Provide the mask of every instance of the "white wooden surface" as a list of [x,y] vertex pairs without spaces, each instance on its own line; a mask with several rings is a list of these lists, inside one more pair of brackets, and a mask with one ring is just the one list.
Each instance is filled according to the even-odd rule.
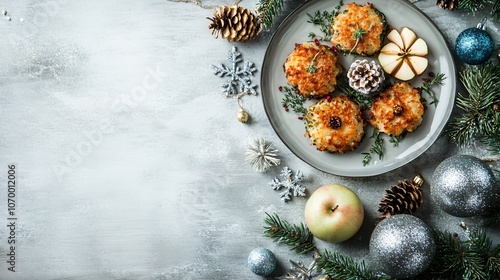
[[[379,200],[390,185],[419,173],[428,179],[440,161],[457,153],[478,153],[473,149],[459,150],[442,137],[428,151],[411,163],[390,173],[370,178],[347,178],[320,173],[298,159],[279,141],[266,118],[260,96],[245,96],[243,102],[252,119],[247,126],[236,121],[237,104],[235,100],[225,98],[220,89],[223,80],[212,74],[209,64],[225,63],[232,45],[221,39],[215,40],[207,28],[212,11],[206,7],[233,3],[220,1],[183,3],[161,0],[129,1],[83,1],[49,0],[41,3],[36,1],[3,1],[0,8],[7,10],[10,22],[0,16],[0,236],[0,279],[261,279],[246,268],[247,256],[252,249],[261,246],[271,249],[278,258],[281,269],[288,268],[288,259],[310,262],[309,256],[298,257],[288,249],[262,236],[264,212],[277,212],[283,218],[295,223],[303,222],[303,209],[306,198],[297,198],[285,205],[268,185],[284,165],[304,172],[309,193],[327,182],[349,185],[362,198],[367,218],[360,232],[353,239],[338,245],[317,242],[319,246],[342,252],[358,259],[365,259]],[[415,3],[440,26],[451,47],[460,30],[476,25],[483,16],[444,11],[435,6],[435,1],[428,0]],[[257,137],[265,137],[279,149],[283,165],[263,174],[257,173],[244,163],[244,153],[249,143]],[[8,271],[9,261],[7,194],[7,171],[10,164],[16,165],[16,216],[15,272]],[[473,226],[478,220],[453,218],[435,207],[426,191],[426,202],[417,215],[430,225],[464,234],[458,223],[464,221]],[[236,45],[246,59],[252,61],[260,68],[271,33],[263,33],[257,40]],[[286,14],[299,5],[301,1],[286,1]],[[490,33],[498,40],[498,23],[489,23]],[[256,1],[245,1],[239,5],[254,9]],[[258,86],[260,70],[253,79]]]

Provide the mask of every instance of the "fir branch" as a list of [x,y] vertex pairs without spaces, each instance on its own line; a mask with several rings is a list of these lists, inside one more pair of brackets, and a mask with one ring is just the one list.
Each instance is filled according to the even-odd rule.
[[436,254],[430,266],[429,270],[433,277],[439,279],[498,279],[498,273],[500,270],[500,264],[499,260],[500,252],[499,244],[491,251],[491,240],[483,230],[475,229],[470,232],[467,240],[462,241],[456,236],[447,231],[434,230],[436,245]]
[[266,213],[267,216],[264,220],[266,225],[265,227],[264,236],[272,238],[276,241],[292,247],[291,250],[295,251],[299,254],[305,254],[314,250],[317,250],[313,240],[314,238],[312,234],[308,228],[302,222],[300,226],[292,225],[285,220],[281,220],[279,216],[275,213],[272,215]]
[[434,104],[436,107],[439,101],[436,95],[432,89],[432,86],[437,85],[443,85],[443,80],[446,79],[445,74],[443,73],[439,73],[429,78],[424,79],[424,83],[421,87],[422,92],[424,92],[428,94],[432,101],[428,104],[430,105]]
[[284,1],[282,0],[259,0],[256,10],[255,10],[263,25],[264,29],[269,30],[272,26],[274,19],[283,11],[284,5]]
[[495,109],[500,103],[500,65],[496,65],[492,63],[485,63],[478,67],[468,66],[461,74],[461,80],[469,95],[458,93],[456,100],[456,104],[463,112],[450,121],[446,131],[452,142],[460,146],[468,145],[475,137],[482,138],[496,135],[500,129],[500,115]]
[[[334,8],[331,12],[325,11],[317,11],[312,15],[307,12],[308,19],[309,17],[308,23],[312,23],[314,25],[318,25],[323,35],[320,40],[323,41],[330,41],[331,37],[331,32],[330,28],[333,23],[334,18],[338,15],[340,9],[343,5],[343,0],[340,0],[338,5],[334,7]],[[314,38],[317,34],[310,32],[308,37]]]
[[322,253],[317,260],[317,264],[318,270],[323,270],[330,278],[334,279],[357,280],[387,279],[393,279],[385,274],[377,275],[372,271],[368,269],[363,261],[359,263],[352,259],[351,257],[345,256],[337,252],[332,253],[325,249]]
[[285,109],[285,110],[292,109],[293,112],[300,114],[303,116],[307,113],[307,108],[303,106],[306,100],[306,98],[305,97],[301,95],[296,93],[296,89],[294,88],[289,87],[285,86],[286,87],[280,87],[280,90],[284,92],[284,96],[282,100],[282,104]]
[[474,14],[479,11],[486,9],[490,9],[490,14],[493,20],[497,21],[500,20],[500,0],[460,0],[458,5],[458,9],[469,13]]
[[383,138],[381,137],[381,133],[375,129],[374,128],[372,136],[370,138],[374,139],[374,141],[368,153],[361,153],[365,156],[364,157],[362,162],[364,167],[365,166],[371,161],[373,154],[379,155],[378,156],[378,158],[381,159],[383,158],[383,154],[384,142]]

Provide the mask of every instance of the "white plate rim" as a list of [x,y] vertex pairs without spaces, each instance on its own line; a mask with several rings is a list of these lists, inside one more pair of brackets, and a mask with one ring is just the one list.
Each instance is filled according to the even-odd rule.
[[[266,50],[261,69],[261,77],[260,84],[265,112],[275,132],[287,148],[300,159],[315,168],[328,174],[350,177],[367,177],[383,174],[405,165],[412,161],[428,150],[437,139],[444,128],[452,112],[456,91],[456,69],[453,57],[440,30],[429,17],[412,4],[403,0],[390,1],[393,8],[395,3],[406,12],[419,19],[427,26],[431,27],[432,34],[439,43],[439,47],[433,46],[434,50],[440,50],[444,53],[434,59],[447,63],[445,87],[439,90],[439,103],[433,114],[439,113],[440,120],[436,127],[434,121],[430,124],[432,128],[432,135],[424,137],[425,143],[418,142],[418,148],[405,149],[399,150],[403,156],[390,157],[379,160],[374,159],[366,168],[361,165],[361,152],[367,152],[364,150],[349,152],[349,156],[355,153],[360,153],[359,168],[355,166],[349,169],[335,168],[335,163],[346,162],[339,157],[347,155],[330,154],[312,149],[308,152],[297,151],[305,148],[293,142],[298,140],[284,134],[283,126],[284,122],[275,118],[276,114],[283,114],[284,110],[276,104],[276,100],[272,100],[272,94],[276,94],[277,88],[281,84],[271,83],[268,69],[273,67],[269,65],[279,42],[284,35],[285,29],[292,27],[299,23],[293,22],[298,18],[302,19],[304,25],[309,25],[311,30],[315,29],[311,24],[306,22],[306,12],[313,12],[323,5],[330,5],[332,10],[337,5],[339,1],[323,0],[317,0],[304,3],[289,14],[278,27],[274,33]],[[327,154],[333,159],[331,168],[318,163],[317,157],[325,157],[315,153]],[[369,1],[386,16],[390,24],[392,19],[387,15],[383,0]],[[399,28],[406,26],[413,28],[410,24],[402,23],[398,26],[393,26]],[[367,130],[364,142],[372,135]],[[302,133],[298,133],[297,137],[307,138],[303,136],[305,128]],[[344,1],[343,9],[347,4],[356,1]],[[447,101],[445,107],[440,107],[443,101]],[[306,35],[301,41],[310,40]],[[386,141],[385,147],[390,149],[388,141]],[[420,36],[425,32],[416,32]],[[442,99],[445,95],[449,95],[447,99]],[[281,109],[283,113],[276,113]],[[420,128],[411,134],[417,133]],[[430,110],[432,105],[427,105]],[[424,114],[424,122],[427,120]],[[280,65],[274,67],[283,67]]]

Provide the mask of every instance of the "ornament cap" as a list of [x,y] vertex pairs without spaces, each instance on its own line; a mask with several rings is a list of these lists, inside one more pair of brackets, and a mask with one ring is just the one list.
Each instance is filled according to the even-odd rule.
[[421,175],[419,175],[421,174],[417,175],[412,179],[414,180],[412,180],[414,184],[415,184],[420,188],[424,185],[425,181]]
[[478,23],[476,27],[477,28],[481,30],[487,31],[486,30],[486,25],[487,19],[486,17],[482,19],[481,22]]

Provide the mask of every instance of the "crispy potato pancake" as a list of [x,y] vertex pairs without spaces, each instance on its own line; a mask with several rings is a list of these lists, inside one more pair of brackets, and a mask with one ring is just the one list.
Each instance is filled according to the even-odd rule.
[[361,113],[360,107],[348,97],[343,95],[330,98],[324,98],[309,107],[305,118],[306,132],[306,136],[309,136],[313,144],[321,151],[327,151],[332,153],[336,152],[341,153],[354,150],[358,146],[364,135],[364,125]]
[[401,83],[396,83],[375,97],[373,102],[370,108],[372,115],[369,121],[378,131],[394,136],[398,136],[406,132],[412,132],[421,124],[423,119],[424,107],[420,100],[421,96],[419,90],[415,89],[407,82],[399,82]]
[[312,42],[308,42],[301,44],[296,44],[294,49],[288,56],[284,66],[285,75],[290,85],[297,88],[297,93],[307,98],[321,98],[334,91],[337,84],[337,75],[342,72],[342,68],[338,62],[338,56],[330,47],[323,45],[317,45]]
[[336,16],[330,29],[332,36],[331,41],[339,50],[364,56],[369,56],[377,52],[381,49],[384,38],[387,32],[387,24],[384,14],[374,8],[372,4],[368,3],[363,6],[351,3],[347,5],[345,10]]

